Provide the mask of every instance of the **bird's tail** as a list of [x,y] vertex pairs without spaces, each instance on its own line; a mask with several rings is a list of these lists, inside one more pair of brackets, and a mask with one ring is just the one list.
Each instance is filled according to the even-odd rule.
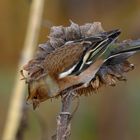
[[106,60],[107,63],[112,64],[116,64],[121,62],[127,59],[136,53],[140,51],[140,40],[133,40],[135,41],[131,41],[127,42],[127,41],[121,44],[115,44],[118,45],[119,49],[115,52],[114,50],[113,54]]

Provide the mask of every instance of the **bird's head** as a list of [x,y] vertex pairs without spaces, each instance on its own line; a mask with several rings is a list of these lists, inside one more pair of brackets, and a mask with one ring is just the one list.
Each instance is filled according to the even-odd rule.
[[[31,67],[30,63],[29,63],[23,67],[23,70],[21,70],[22,80],[25,80],[26,84],[28,84],[28,92],[27,103],[30,102],[33,104],[33,108],[35,109],[40,103],[45,101],[46,100],[54,97],[57,96],[57,95],[59,91],[59,87],[58,85],[53,78],[46,73],[44,73],[40,67]],[[28,72],[25,77],[25,74],[23,72],[23,71],[27,71]],[[36,68],[38,69],[35,69]]]

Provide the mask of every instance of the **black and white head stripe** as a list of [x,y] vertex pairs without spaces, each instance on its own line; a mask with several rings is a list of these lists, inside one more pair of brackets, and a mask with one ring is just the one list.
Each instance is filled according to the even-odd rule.
[[[114,41],[116,40],[120,33],[120,31],[118,30],[113,30],[115,31],[106,32],[100,35],[101,36],[89,37],[89,41],[88,38],[82,40],[83,44],[83,48],[84,46],[84,42],[85,40],[91,42],[88,46],[85,46],[86,49],[85,50],[83,53],[82,57],[76,64],[66,71],[63,72],[59,74],[59,78],[63,78],[69,75],[77,75],[79,74],[87,68],[93,63],[94,63],[99,56],[108,48],[109,44],[110,44]],[[93,43],[92,41],[93,39]],[[78,42],[77,40],[76,42]]]

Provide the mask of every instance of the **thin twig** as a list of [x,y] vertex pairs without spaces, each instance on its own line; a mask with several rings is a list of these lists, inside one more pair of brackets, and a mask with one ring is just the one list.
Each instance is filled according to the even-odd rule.
[[24,134],[28,127],[28,121],[29,123],[28,118],[28,109],[26,105],[23,105],[22,112],[22,117],[20,121],[20,122],[16,135],[16,140],[24,140]]
[[[71,121],[72,117],[70,111],[71,113],[71,109],[73,98],[76,96],[73,93],[73,91],[68,91],[62,94],[62,106],[61,111],[57,118],[57,125],[56,136],[55,134],[52,138],[52,140],[68,140],[70,136],[71,132]],[[76,108],[77,110],[77,105]]]
[[61,112],[57,118],[57,139],[55,140],[67,140],[69,139],[71,126],[70,127],[71,114],[70,114],[72,102],[73,96],[71,92],[72,91],[66,93],[65,97],[62,97],[62,107]]
[[31,6],[28,27],[25,41],[24,46],[19,64],[17,72],[16,80],[11,99],[10,107],[8,113],[6,122],[3,135],[2,140],[14,140],[16,139],[16,135],[19,127],[22,116],[22,110],[24,95],[25,83],[22,81],[20,81],[20,75],[19,71],[20,71],[22,66],[33,57],[33,53],[35,49],[36,44],[37,45],[41,22],[43,10],[44,2],[44,0],[33,0]]

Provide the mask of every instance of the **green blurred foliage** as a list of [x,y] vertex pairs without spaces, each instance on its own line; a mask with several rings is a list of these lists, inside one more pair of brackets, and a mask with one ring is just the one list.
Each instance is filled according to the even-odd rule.
[[[139,130],[140,128],[140,113],[139,109],[140,105],[140,77],[139,73],[140,69],[139,58],[140,60],[140,54],[138,54],[130,60],[136,65],[136,69],[128,74],[128,82],[125,83],[121,82],[115,87],[106,87],[99,90],[99,94],[93,94],[93,96],[80,98],[80,106],[73,120],[72,127],[72,133],[71,140],[139,140],[140,136]],[[39,43],[45,42],[51,26],[54,25],[69,25],[69,19],[70,19],[79,24],[83,24],[87,22],[101,21],[105,30],[110,30],[116,28],[120,28],[122,31],[121,39],[131,38],[132,39],[140,38],[140,1],[138,0],[100,0],[46,0],[40,35]],[[1,47],[0,56],[0,115],[1,113],[0,122],[0,137],[1,137],[9,103],[14,83],[17,66],[23,46],[28,19],[30,5],[32,0],[0,0],[0,49]],[[29,114],[28,127],[25,133],[25,140],[33,139],[36,140],[41,140],[42,130],[44,128],[47,135],[50,136],[54,134],[56,125],[56,116],[60,108],[60,100],[52,100],[41,104],[39,108],[35,111],[32,110],[31,106],[28,106],[29,110]],[[38,117],[39,116],[45,125],[45,129],[40,123]]]

